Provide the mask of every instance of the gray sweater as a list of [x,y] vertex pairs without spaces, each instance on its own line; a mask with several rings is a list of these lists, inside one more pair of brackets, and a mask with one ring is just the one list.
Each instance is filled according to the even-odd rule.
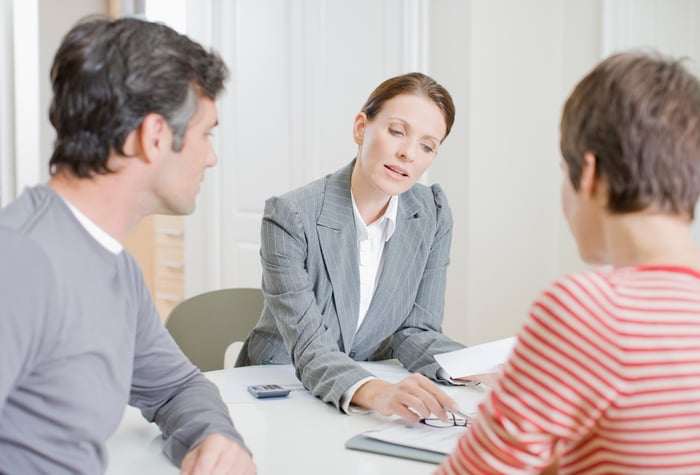
[[117,429],[126,403],[138,407],[146,419],[157,423],[165,438],[164,452],[178,467],[187,452],[211,433],[222,433],[243,445],[216,388],[184,356],[161,323],[137,264],[125,250],[116,255],[103,248],[77,220],[59,196],[45,185],[26,190],[15,202],[0,211],[0,472],[9,474],[42,473],[103,473],[107,464],[105,440]]

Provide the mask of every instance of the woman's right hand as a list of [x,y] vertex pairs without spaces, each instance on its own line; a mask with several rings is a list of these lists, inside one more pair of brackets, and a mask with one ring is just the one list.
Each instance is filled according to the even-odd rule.
[[448,416],[445,409],[455,412],[459,411],[456,402],[443,391],[432,381],[420,374],[416,373],[395,384],[379,379],[373,379],[360,386],[352,398],[351,403],[364,408],[374,410],[384,415],[398,415],[407,422],[414,423],[433,414],[444,421],[448,422]]

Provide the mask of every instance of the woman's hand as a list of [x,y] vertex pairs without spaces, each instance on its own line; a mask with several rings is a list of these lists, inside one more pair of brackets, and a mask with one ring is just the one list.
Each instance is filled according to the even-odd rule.
[[374,410],[384,415],[397,415],[409,423],[414,423],[433,414],[445,422],[449,419],[445,410],[458,411],[457,403],[443,391],[433,382],[424,376],[416,373],[395,384],[379,379],[372,379],[361,386],[355,393],[351,401],[352,404],[368,409]]

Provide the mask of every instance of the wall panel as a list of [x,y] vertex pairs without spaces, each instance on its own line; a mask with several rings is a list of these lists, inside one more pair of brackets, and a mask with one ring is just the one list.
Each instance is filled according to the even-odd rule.
[[356,146],[351,138],[353,120],[370,91],[382,80],[421,64],[423,38],[422,33],[407,41],[425,8],[424,0],[359,0],[351,2],[312,0],[290,2],[286,0],[210,0],[210,14],[197,16],[187,27],[202,41],[209,31],[208,42],[221,53],[232,71],[232,79],[219,103],[220,124],[216,139],[220,162],[217,168],[208,172],[195,215],[187,219],[187,294],[192,295],[212,288],[260,285],[259,242],[260,223],[265,199],[286,192],[338,169],[354,157]]

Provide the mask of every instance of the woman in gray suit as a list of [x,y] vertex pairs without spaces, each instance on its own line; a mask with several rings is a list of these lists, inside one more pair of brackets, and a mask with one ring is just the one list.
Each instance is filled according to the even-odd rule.
[[[313,394],[347,412],[350,404],[415,421],[432,413],[446,419],[445,408],[457,410],[455,403],[432,381],[446,378],[432,355],[464,347],[441,334],[445,286],[453,219],[444,193],[438,184],[429,187],[415,183],[435,158],[454,121],[454,104],[448,92],[431,78],[418,72],[387,79],[374,90],[354,120],[353,136],[358,148],[356,160],[333,174],[266,202],[261,232],[262,288],[266,300],[260,320],[244,345],[237,365],[294,363],[299,379]],[[380,379],[359,366],[356,361],[378,360],[397,357],[405,367],[416,373],[395,385]]]

